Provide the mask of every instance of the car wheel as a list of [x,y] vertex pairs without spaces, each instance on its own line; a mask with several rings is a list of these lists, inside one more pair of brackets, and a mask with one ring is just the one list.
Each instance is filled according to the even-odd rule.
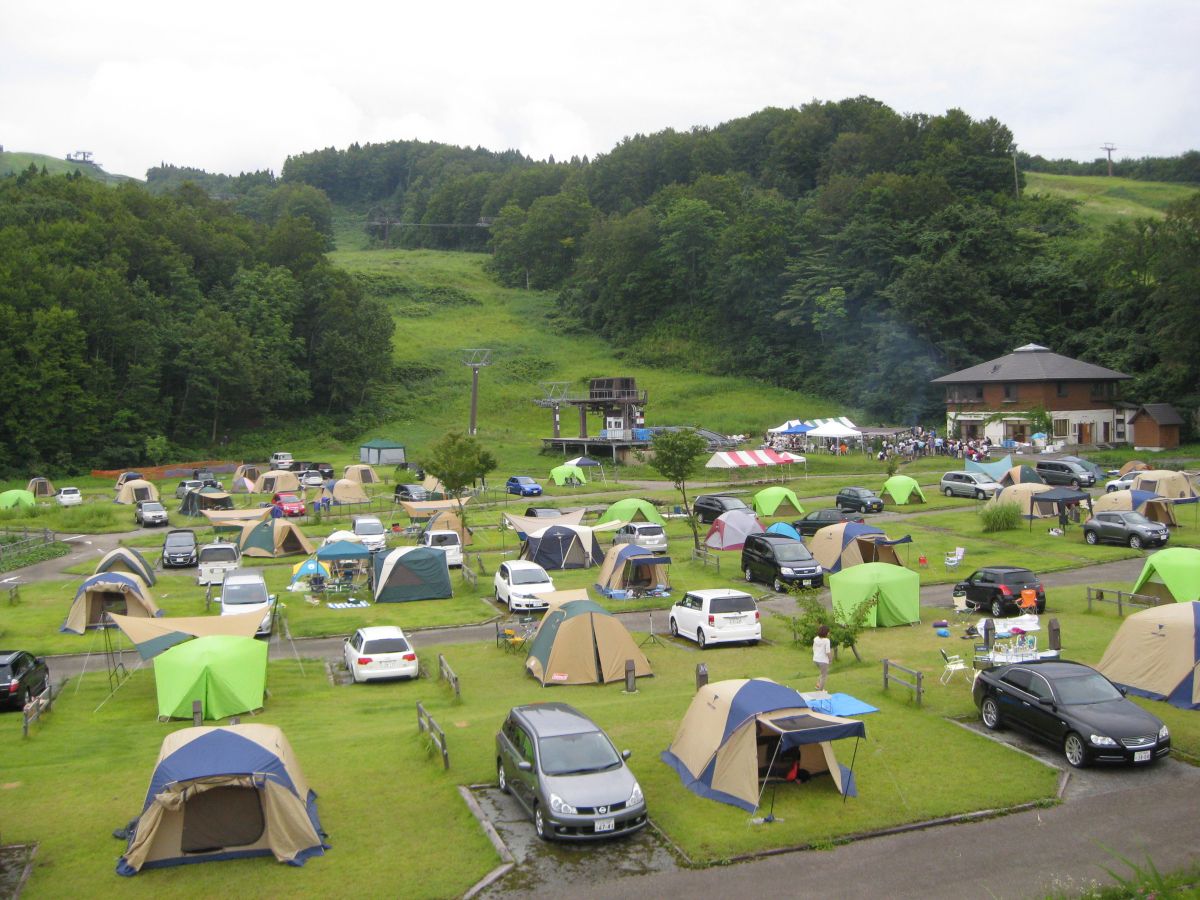
[[953,496],[953,490],[947,486],[943,491],[944,495],[949,498]]
[[1000,599],[994,599],[991,604],[991,611],[993,618],[999,618],[1003,617],[1004,611],[1004,605]]
[[1097,532],[1093,531],[1086,531],[1084,535],[1085,542],[1090,545],[1094,545],[1098,543],[1099,540]]
[[1128,543],[1129,547],[1132,549],[1138,550],[1142,548],[1142,540],[1138,535],[1134,534],[1129,536]]
[[701,650],[707,649],[707,640],[704,632],[701,627],[697,632],[697,642]]
[[978,489],[975,493],[975,499],[979,500],[983,500],[985,496],[984,492]]
[[984,726],[990,730],[999,730],[1002,726],[998,705],[992,697],[986,697],[981,704],[981,716]]
[[786,586],[777,576],[773,581],[772,588],[777,593],[787,593],[787,588]]
[[497,760],[497,774],[500,793],[509,794],[509,787],[507,783],[506,775],[502,760]]
[[675,619],[672,616],[669,621],[669,631],[671,635],[677,637],[679,633],[677,624]]
[[744,572],[744,578],[747,583],[751,583],[753,580],[753,575],[751,570],[748,566]]
[[550,840],[550,836],[547,831],[543,814],[540,806],[535,806],[534,811],[534,820],[535,832],[539,838],[546,841]]
[[1081,736],[1074,732],[1069,732],[1064,741],[1064,754],[1069,764],[1075,768],[1082,768],[1087,766],[1089,762],[1088,752]]
[[1073,479],[1070,483],[1070,487],[1074,490],[1079,490],[1080,485],[1077,479]]

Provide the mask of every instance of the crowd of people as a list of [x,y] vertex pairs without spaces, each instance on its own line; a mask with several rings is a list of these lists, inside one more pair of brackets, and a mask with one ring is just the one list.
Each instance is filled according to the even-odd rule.
[[[982,461],[987,459],[993,445],[989,438],[978,440],[947,439],[938,435],[936,431],[915,427],[906,432],[898,432],[888,437],[876,440],[874,452],[878,460],[884,461],[895,456],[909,461],[922,456],[944,456],[966,460]],[[852,450],[846,440],[822,439],[815,443],[802,435],[766,433],[763,447],[783,452],[808,453],[816,451],[845,455]]]

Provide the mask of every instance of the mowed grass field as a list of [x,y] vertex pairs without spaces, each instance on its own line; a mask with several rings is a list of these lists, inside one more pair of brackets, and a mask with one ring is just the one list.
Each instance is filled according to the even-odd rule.
[[1163,218],[1167,206],[1194,193],[1198,189],[1195,185],[1141,181],[1127,178],[1099,176],[1070,176],[1031,172],[1025,172],[1026,194],[1043,194],[1075,200],[1081,202],[1080,213],[1086,223],[1093,226],[1103,226],[1116,221],[1127,221],[1137,218]]

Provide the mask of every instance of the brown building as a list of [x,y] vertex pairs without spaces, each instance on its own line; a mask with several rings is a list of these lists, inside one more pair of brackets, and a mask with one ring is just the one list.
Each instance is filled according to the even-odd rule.
[[1132,442],[1138,450],[1155,450],[1172,449],[1180,446],[1180,430],[1183,423],[1182,417],[1172,405],[1167,403],[1151,403],[1139,407],[1128,420],[1133,429]]

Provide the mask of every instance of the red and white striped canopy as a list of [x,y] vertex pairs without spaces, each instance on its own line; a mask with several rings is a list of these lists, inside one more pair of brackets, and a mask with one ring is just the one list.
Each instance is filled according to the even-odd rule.
[[761,450],[725,451],[715,453],[706,464],[706,468],[734,468],[757,467],[792,464],[798,462],[805,462],[804,457],[786,452],[781,452],[770,449]]

